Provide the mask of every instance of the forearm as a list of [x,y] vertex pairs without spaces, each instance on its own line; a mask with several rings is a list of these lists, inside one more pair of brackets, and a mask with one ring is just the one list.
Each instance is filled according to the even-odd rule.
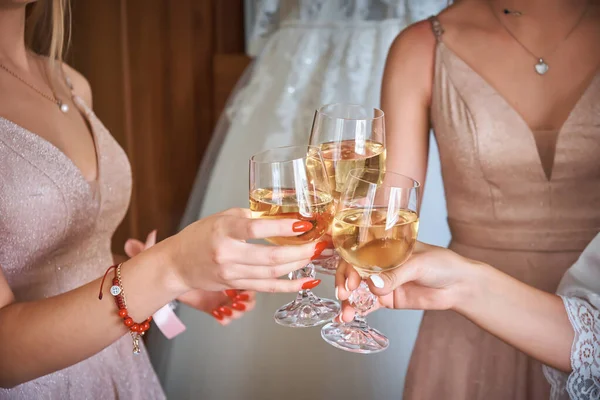
[[455,309],[481,327],[513,346],[546,364],[566,372],[571,371],[570,354],[574,333],[562,301],[558,296],[531,287],[487,265],[473,264],[474,273],[465,284],[465,288]]
[[[127,333],[127,329],[117,314],[117,309],[109,289],[112,284],[112,272],[105,282],[103,301],[98,300],[101,278],[76,289],[54,297],[37,301],[11,304],[0,309],[0,383],[1,387],[11,387],[72,365],[97,353]],[[148,251],[126,262],[122,268],[122,277],[129,314],[135,321],[142,321],[162,306],[176,297],[182,292],[167,265],[168,261],[157,248],[156,251]]]

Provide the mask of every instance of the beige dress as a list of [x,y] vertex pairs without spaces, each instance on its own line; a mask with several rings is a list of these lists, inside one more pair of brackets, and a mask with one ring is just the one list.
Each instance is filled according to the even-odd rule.
[[[69,158],[56,147],[41,137],[0,116],[0,267],[18,302],[43,299],[69,291],[100,277],[113,262],[111,251],[111,237],[126,213],[131,193],[131,171],[126,155],[99,120],[78,96],[74,96],[73,101],[88,121],[92,131],[98,159],[98,179],[89,183]],[[163,399],[164,395],[145,351],[137,357],[132,354],[131,336],[126,335],[99,353],[75,365],[10,389],[0,389],[0,399],[42,400],[47,399],[75,400],[92,399]],[[49,343],[60,338],[45,338]]]
[[[559,132],[533,132],[515,110],[481,77],[443,43],[441,26],[433,19],[437,42],[432,105],[432,124],[439,146],[452,240],[450,248],[464,256],[485,262],[528,284],[553,293],[564,273],[577,259],[581,252],[600,230],[600,75],[596,75]],[[425,313],[407,375],[404,399],[487,400],[549,399],[549,388],[539,363],[484,331],[457,313],[432,311]]]

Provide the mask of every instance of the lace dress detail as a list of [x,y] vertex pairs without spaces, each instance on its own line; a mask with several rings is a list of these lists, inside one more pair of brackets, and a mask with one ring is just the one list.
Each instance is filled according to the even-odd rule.
[[600,312],[584,299],[573,297],[562,297],[568,316],[575,332],[571,355],[572,372],[568,374],[546,367],[545,374],[552,387],[551,400],[595,400],[600,399]]
[[424,19],[433,12],[439,12],[448,2],[440,0],[292,0],[245,0],[245,8],[251,12],[249,23],[251,27],[247,41],[247,53],[252,56],[258,56],[271,36],[281,27],[293,21],[297,21],[305,23],[330,23],[370,21],[374,22],[392,19],[401,20],[404,26],[417,20]]
[[578,261],[567,271],[558,289],[558,294],[562,297],[568,317],[574,330],[574,338],[571,353],[571,362],[572,372],[567,374],[549,367],[544,367],[545,376],[552,386],[551,400],[600,400],[600,254],[600,233],[590,244],[582,254]]

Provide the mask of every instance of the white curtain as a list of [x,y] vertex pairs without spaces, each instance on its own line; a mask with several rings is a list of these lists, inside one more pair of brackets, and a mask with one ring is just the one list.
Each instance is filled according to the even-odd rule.
[[[378,107],[382,73],[386,55],[392,40],[408,24],[437,13],[446,5],[446,0],[246,0],[248,28],[247,51],[256,59],[237,85],[218,124],[206,156],[200,169],[182,226],[202,217],[228,208],[248,206],[248,158],[254,153],[270,147],[307,143],[314,112],[320,105],[333,102],[349,102]],[[283,295],[260,295],[256,310],[229,328],[221,328],[209,316],[184,308],[179,311],[189,330],[169,344],[157,337],[152,338],[153,359],[170,399],[284,399],[289,400],[313,398],[384,399],[401,399],[404,376],[421,316],[419,312],[382,310],[370,316],[371,324],[389,335],[391,347],[383,353],[367,356],[351,354],[335,349],[321,340],[319,328],[293,329],[280,327],[271,320],[274,310],[292,299],[293,294]],[[449,240],[436,144],[431,149],[427,189],[423,206],[420,240],[445,246]],[[315,292],[325,297],[333,297],[333,279],[326,277]]]

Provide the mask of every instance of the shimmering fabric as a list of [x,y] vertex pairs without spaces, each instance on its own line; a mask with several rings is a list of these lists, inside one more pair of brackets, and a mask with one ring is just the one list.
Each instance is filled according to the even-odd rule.
[[[69,158],[51,143],[0,116],[0,266],[18,302],[45,298],[66,292],[100,277],[108,266],[112,264],[111,237],[126,213],[131,193],[131,171],[126,155],[99,120],[80,98],[75,96],[74,101],[89,122],[92,131],[98,157],[98,176],[96,181],[88,182]],[[8,390],[0,389],[0,399],[78,399],[164,399],[163,393],[145,351],[137,357],[132,354],[131,337],[125,336],[98,354],[73,366]]]
[[[431,119],[439,147],[451,231],[453,238],[450,248],[465,256],[488,263],[528,284],[554,293],[562,276],[600,229],[600,80],[597,74],[558,134],[533,133],[525,122],[489,84],[446,46],[439,35],[436,53]],[[463,317],[453,312],[425,312],[406,380],[405,399],[492,400],[509,400],[549,399],[549,388],[539,363],[487,333]],[[555,146],[541,143],[549,137],[557,137]]]

